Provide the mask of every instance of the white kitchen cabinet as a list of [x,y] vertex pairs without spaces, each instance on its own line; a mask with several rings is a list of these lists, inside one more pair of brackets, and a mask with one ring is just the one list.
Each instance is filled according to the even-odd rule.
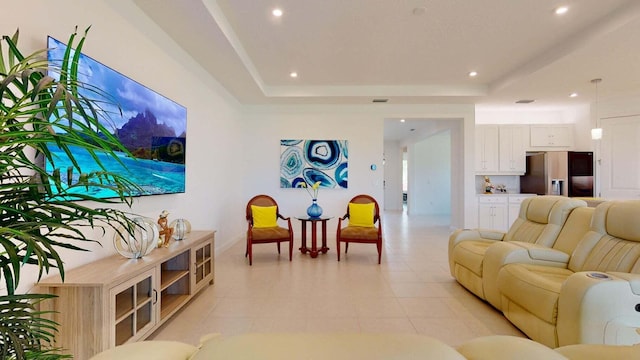
[[484,229],[495,230],[505,232],[508,230],[508,196],[504,195],[479,195],[478,200],[479,228]]
[[496,125],[483,125],[475,127],[476,134],[475,139],[475,166],[476,172],[484,174],[496,174],[499,170],[499,127]]
[[527,144],[526,130],[527,130],[525,126],[499,126],[499,169],[500,173],[521,175],[525,173],[526,169],[526,142]]
[[562,125],[530,125],[530,146],[533,148],[545,147],[556,148],[569,148],[573,147],[573,126],[570,124],[566,124]]

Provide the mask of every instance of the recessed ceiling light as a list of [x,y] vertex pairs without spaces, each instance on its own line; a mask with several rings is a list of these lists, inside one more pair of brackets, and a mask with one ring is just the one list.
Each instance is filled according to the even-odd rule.
[[475,71],[472,71],[467,74],[471,77],[475,77],[479,74]]
[[291,72],[290,75],[290,77],[295,78],[297,78],[298,77],[298,73],[296,72]]
[[574,93],[576,92],[572,93],[569,95],[572,99],[573,98],[578,97],[578,93]]
[[403,123],[405,122],[405,119],[400,119],[400,122]]
[[281,17],[283,15],[283,11],[281,9],[277,8],[272,11],[272,14],[277,17]]
[[556,15],[562,15],[568,12],[569,8],[566,6],[561,6],[557,8],[556,7],[555,11],[554,11]]

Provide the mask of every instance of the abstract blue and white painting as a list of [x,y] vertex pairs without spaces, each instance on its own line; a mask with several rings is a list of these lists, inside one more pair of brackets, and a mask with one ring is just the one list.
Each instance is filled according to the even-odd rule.
[[303,187],[302,183],[313,184],[320,181],[320,187],[327,188],[348,188],[348,140],[281,140],[280,171],[280,188],[296,188]]

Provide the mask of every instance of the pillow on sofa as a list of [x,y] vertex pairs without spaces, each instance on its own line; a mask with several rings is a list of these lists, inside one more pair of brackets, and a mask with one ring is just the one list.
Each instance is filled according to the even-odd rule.
[[356,203],[348,203],[349,211],[349,225],[352,226],[370,227],[374,227],[374,214],[375,204],[373,203],[362,204]]
[[251,208],[253,220],[253,228],[260,228],[277,227],[277,206],[269,206],[265,207],[261,206],[251,205]]

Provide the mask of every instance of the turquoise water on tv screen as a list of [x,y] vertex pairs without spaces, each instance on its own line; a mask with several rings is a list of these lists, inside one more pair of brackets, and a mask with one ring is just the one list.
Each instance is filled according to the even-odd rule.
[[[116,160],[105,154],[98,154],[98,157],[108,171],[116,173],[134,182],[142,188],[142,193],[130,195],[150,195],[174,193],[185,193],[185,165],[153,160],[139,159],[128,157],[123,154],[119,158],[126,168]],[[83,173],[88,173],[102,170],[86,150],[72,147],[72,153],[78,162]],[[50,150],[54,158],[55,167],[60,169],[62,182],[66,184],[67,168],[72,165],[66,154],[55,146],[51,146]],[[82,193],[101,198],[111,198],[117,196],[115,192],[106,189],[77,187],[72,193]],[[53,169],[51,163],[46,163],[47,171],[52,174]],[[73,176],[75,181],[79,177],[79,173],[74,169]]]

